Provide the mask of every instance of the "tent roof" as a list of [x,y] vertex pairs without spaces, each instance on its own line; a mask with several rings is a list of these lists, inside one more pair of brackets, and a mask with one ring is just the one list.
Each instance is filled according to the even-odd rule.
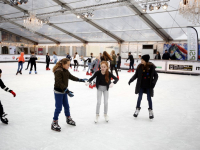
[[[153,41],[178,40],[187,40],[187,26],[196,26],[184,18],[178,12],[180,0],[170,0],[168,3],[168,10],[163,9],[151,11],[147,10],[144,14],[141,9],[141,5],[137,4],[134,0],[130,1],[132,6],[139,10],[138,12],[130,6],[130,3],[126,3],[126,0],[119,1],[115,0],[101,0],[99,3],[94,0],[29,0],[27,4],[19,5],[15,7],[11,6],[8,4],[0,3],[0,28],[4,29],[39,43],[53,43],[57,41],[61,43],[69,42],[71,43],[76,42],[122,42]],[[20,28],[23,26],[23,19],[19,18],[25,16],[23,11],[30,11],[33,9],[40,19],[50,18],[50,23],[43,26],[37,33],[33,33],[24,28]],[[84,12],[85,9],[94,10],[94,17],[90,17],[86,19],[77,18],[76,16],[77,12]],[[13,22],[9,21],[4,21],[1,19],[6,19],[15,18]],[[200,31],[200,26],[196,25],[197,31]],[[64,13],[58,12],[62,10],[66,11]],[[9,0],[2,0],[0,1],[7,1],[9,4]],[[62,4],[63,9],[60,8]],[[54,42],[50,39],[56,40]]]

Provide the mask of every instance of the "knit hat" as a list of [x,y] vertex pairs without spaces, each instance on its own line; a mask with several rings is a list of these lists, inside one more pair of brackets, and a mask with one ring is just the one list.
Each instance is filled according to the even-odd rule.
[[0,68],[0,73],[1,75],[2,71]]
[[150,57],[147,53],[146,55],[143,55],[142,58],[145,62],[149,62]]

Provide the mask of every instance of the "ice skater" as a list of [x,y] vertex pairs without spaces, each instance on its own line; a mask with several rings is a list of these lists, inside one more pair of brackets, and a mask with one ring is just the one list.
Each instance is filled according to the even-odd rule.
[[130,51],[128,55],[129,55],[129,56],[127,60],[126,61],[126,62],[130,59],[129,71],[127,72],[131,72],[131,68],[132,68],[132,72],[134,72],[134,61],[133,54],[132,56]]
[[50,61],[50,57],[48,52],[46,55],[46,62],[47,66],[46,64],[46,70],[50,70],[49,65]]
[[[94,76],[95,72],[97,72],[99,70],[100,62],[101,64],[100,57],[101,56],[97,56],[95,60],[91,63],[91,68],[92,66],[91,71],[93,74]],[[93,82],[94,83],[90,83],[89,88],[94,89],[92,88],[96,86],[96,83],[95,78]]]
[[[91,56],[87,60],[85,60],[86,62],[88,61],[88,71],[87,71],[86,75],[92,75],[92,72],[90,72],[90,69],[91,69],[91,63],[93,58],[93,53],[90,54]],[[89,73],[90,72],[90,73]]]
[[66,58],[63,59],[57,62],[53,69],[54,74],[55,78],[54,90],[55,100],[55,110],[52,124],[51,125],[51,129],[57,131],[61,131],[61,127],[58,124],[58,118],[63,105],[66,118],[67,125],[68,124],[74,126],[76,126],[76,124],[74,120],[71,117],[68,100],[68,96],[73,97],[74,95],[68,88],[68,79],[79,82],[84,82],[88,80],[86,79],[80,79],[70,74],[70,73],[68,70],[70,66],[70,60]]
[[[96,113],[95,122],[96,123],[98,122],[100,110],[101,101],[102,93],[104,96],[104,113],[105,121],[109,122],[109,118],[107,114],[108,112],[108,103],[109,91],[109,87],[111,88],[115,84],[118,82],[118,78],[116,77],[111,73],[109,71],[108,63],[106,61],[102,61],[101,64],[101,70],[96,72],[95,73],[88,81],[87,83],[86,81],[86,87],[90,83],[96,78],[97,97]],[[115,79],[113,83],[111,83],[111,78]]]
[[[78,64],[79,56],[77,52],[76,52],[74,56],[74,72],[75,71],[79,72],[78,70],[79,62]],[[75,69],[76,65],[77,67],[77,69]]]
[[121,57],[119,53],[117,55],[117,65],[118,73],[120,71],[121,73],[120,65],[121,67]]
[[22,74],[23,64],[25,61],[24,56],[24,52],[21,52],[21,55],[17,58],[18,62],[18,67],[16,75],[19,73]]
[[55,51],[53,51],[53,59],[51,60],[52,62],[54,58],[54,64],[56,64],[58,60],[57,55]]
[[32,50],[31,53],[31,57],[30,58],[31,66],[29,74],[31,74],[33,66],[34,66],[35,72],[35,74],[37,74],[36,67],[36,63],[37,57],[36,57],[34,52]]
[[149,63],[150,56],[148,55],[143,55],[141,60],[141,64],[138,65],[135,75],[132,77],[128,83],[130,85],[136,78],[137,80],[135,91],[135,94],[137,94],[139,93],[138,99],[136,107],[136,110],[133,116],[136,117],[137,117],[139,113],[141,108],[140,106],[143,94],[144,93],[148,94],[147,95],[147,98],[149,106],[148,111],[149,109],[149,118],[152,119],[154,118],[152,102],[151,96],[152,98],[154,95],[154,88],[158,79],[158,75],[155,69],[156,68],[154,64],[150,62]]
[[[115,52],[116,51],[112,50],[111,55],[112,59],[110,67],[111,67],[111,72],[113,75],[113,68],[115,70],[118,80],[119,78],[119,77],[117,69],[117,64]],[[112,78],[111,79],[112,81]]]
[[[6,117],[7,113],[6,115],[3,108],[3,105],[2,105],[0,100],[0,118],[2,122],[2,123],[7,124],[8,124],[8,119]],[[0,68],[0,87],[7,92],[9,92],[15,97],[16,96],[15,92],[14,92],[10,89],[4,85],[3,81],[1,79],[2,74],[2,70]]]
[[28,61],[27,68],[24,70],[28,70],[30,62],[30,58]]
[[[66,58],[68,58],[70,61],[71,62],[72,59],[70,55],[69,54],[68,52]],[[70,62],[70,68],[72,69],[72,65]]]

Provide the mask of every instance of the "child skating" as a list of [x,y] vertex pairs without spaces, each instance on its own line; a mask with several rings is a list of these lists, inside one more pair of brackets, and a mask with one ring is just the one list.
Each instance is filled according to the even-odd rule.
[[130,85],[136,78],[137,80],[137,82],[135,90],[135,94],[139,94],[137,103],[136,108],[136,110],[133,116],[136,117],[137,117],[139,113],[141,108],[140,106],[143,94],[144,93],[148,94],[147,95],[147,98],[149,106],[148,111],[149,109],[149,119],[153,119],[154,118],[152,102],[151,96],[152,98],[154,95],[154,88],[158,79],[158,75],[155,69],[156,68],[154,64],[150,62],[149,63],[150,56],[148,55],[143,55],[141,60],[141,64],[138,65],[135,75],[132,77],[128,83]]
[[[8,119],[6,117],[7,113],[6,115],[3,108],[3,105],[2,105],[0,100],[0,118],[2,122],[2,123],[7,124],[8,124]],[[3,81],[1,79],[2,74],[2,70],[0,68],[0,87],[7,92],[9,92],[15,97],[16,96],[15,92],[14,92],[10,89],[4,85]]]
[[80,79],[70,74],[70,73],[68,70],[70,66],[70,60],[66,58],[63,59],[57,62],[53,69],[53,70],[55,77],[54,91],[55,101],[55,110],[52,124],[51,125],[51,129],[57,131],[61,132],[61,128],[58,124],[58,118],[63,105],[66,118],[67,125],[68,124],[74,126],[76,126],[76,124],[74,120],[71,117],[68,100],[68,96],[73,97],[73,92],[71,92],[68,88],[68,79],[79,82],[84,82],[88,80],[86,79]]
[[31,64],[31,66],[29,74],[31,74],[31,72],[34,65],[35,73],[36,74],[37,74],[36,67],[36,63],[37,57],[36,57],[34,52],[31,52],[30,60]]
[[[100,109],[102,93],[104,96],[104,113],[105,121],[109,122],[109,118],[107,114],[108,112],[108,105],[109,87],[114,87],[112,86],[118,82],[118,78],[113,75],[113,74],[108,71],[109,70],[108,63],[106,61],[102,61],[101,64],[101,70],[96,72],[95,73],[88,81],[87,83],[86,81],[86,86],[88,86],[90,81],[90,83],[96,78],[97,97],[96,115],[95,119],[95,123],[97,123],[99,118]],[[111,78],[115,79],[113,83],[111,83]]]
[[24,52],[21,52],[21,55],[17,58],[18,62],[18,67],[16,75],[19,73],[22,74],[23,64],[25,61],[24,56]]

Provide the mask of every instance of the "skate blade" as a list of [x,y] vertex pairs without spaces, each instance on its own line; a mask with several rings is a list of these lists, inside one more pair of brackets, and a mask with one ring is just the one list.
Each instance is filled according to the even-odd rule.
[[61,130],[58,130],[50,128],[54,131],[61,132]]

